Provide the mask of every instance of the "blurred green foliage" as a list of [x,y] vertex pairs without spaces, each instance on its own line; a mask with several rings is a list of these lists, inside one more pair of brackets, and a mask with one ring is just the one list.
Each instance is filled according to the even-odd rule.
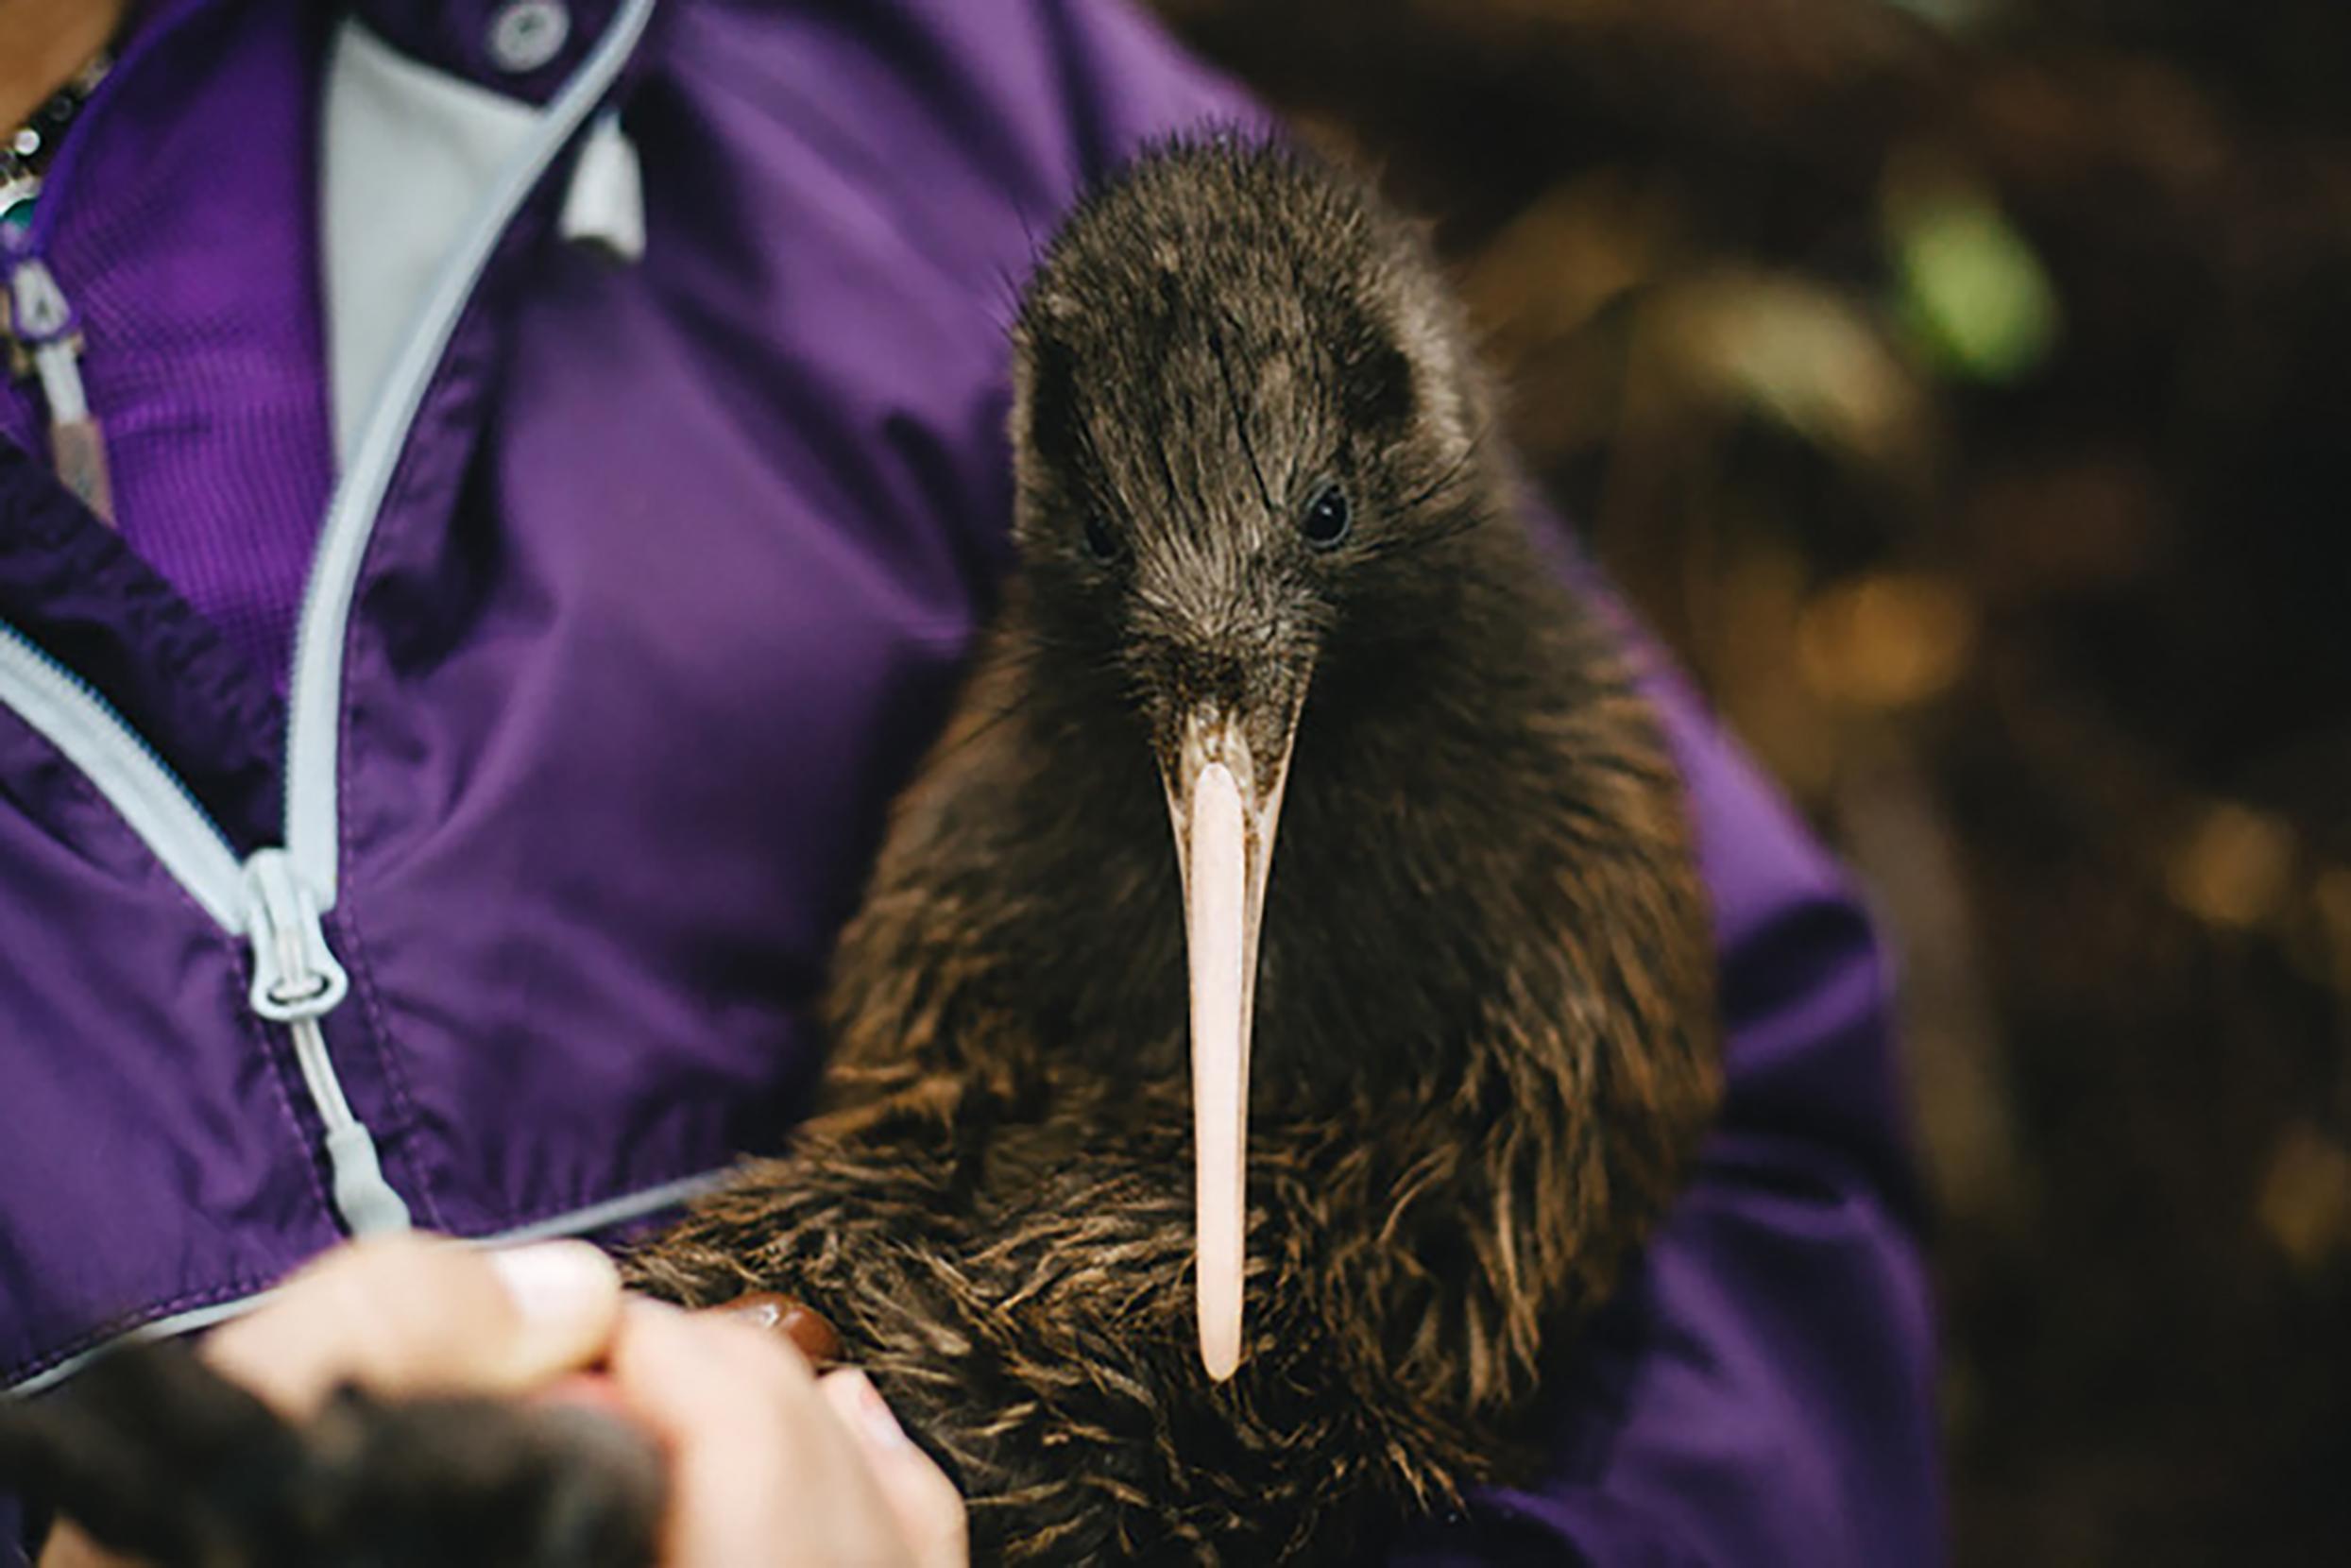
[[1947,376],[1996,383],[2013,382],[2045,359],[2057,330],[2059,305],[2033,249],[1991,203],[1968,194],[1938,194],[1891,205],[1887,215],[1898,277],[1900,314],[1934,369]]

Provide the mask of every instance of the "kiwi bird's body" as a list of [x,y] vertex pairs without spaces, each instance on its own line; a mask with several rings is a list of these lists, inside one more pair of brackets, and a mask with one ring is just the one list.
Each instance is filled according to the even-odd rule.
[[[1213,143],[1153,154],[1072,218],[1028,292],[1015,337],[1019,571],[956,718],[898,806],[865,902],[842,939],[828,1007],[836,1051],[824,1109],[788,1158],[760,1168],[639,1260],[647,1282],[695,1302],[770,1287],[811,1301],[968,1489],[988,1556],[1252,1560],[1341,1553],[1365,1531],[1508,1471],[1537,1384],[1672,1194],[1716,1095],[1711,946],[1674,775],[1606,620],[1562,587],[1529,541],[1453,310],[1413,237],[1353,183],[1279,152]],[[1194,1131],[1187,1026],[1184,736],[1205,709],[1231,738],[1270,826],[1248,1052],[1247,1298],[1237,1374],[1215,1383],[1195,1350]]]

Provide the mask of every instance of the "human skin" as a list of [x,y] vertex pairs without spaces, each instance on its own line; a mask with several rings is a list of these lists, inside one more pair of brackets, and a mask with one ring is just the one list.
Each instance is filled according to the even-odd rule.
[[94,57],[119,27],[129,0],[0,0],[0,135],[17,127]]
[[[596,1368],[596,1399],[643,1426],[667,1452],[672,1497],[660,1568],[795,1568],[854,1560],[888,1568],[961,1568],[965,1559],[963,1506],[951,1483],[904,1436],[861,1374],[841,1372],[820,1379],[784,1338],[719,1313],[689,1314],[664,1304],[625,1299],[613,1265],[592,1247],[569,1241],[490,1254],[445,1241],[403,1236],[345,1247],[295,1277],[261,1309],[218,1330],[202,1348],[205,1358],[290,1417],[303,1417],[345,1382],[380,1393],[537,1397]],[[133,1568],[66,1524],[50,1541],[40,1568]]]

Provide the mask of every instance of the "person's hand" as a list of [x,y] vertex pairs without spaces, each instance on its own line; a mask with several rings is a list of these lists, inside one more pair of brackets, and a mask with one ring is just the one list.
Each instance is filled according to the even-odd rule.
[[[603,1358],[610,1345],[622,1304],[619,1273],[607,1257],[585,1242],[558,1242],[487,1253],[443,1240],[404,1236],[343,1246],[292,1277],[259,1308],[213,1332],[199,1352],[215,1369],[244,1384],[293,1421],[307,1418],[336,1387],[352,1382],[382,1395],[526,1393]],[[60,1524],[41,1559],[41,1568],[128,1568],[69,1525]]]
[[293,1277],[259,1309],[214,1331],[201,1346],[202,1357],[292,1419],[306,1418],[336,1388],[349,1382],[385,1397],[445,1394],[493,1396],[526,1393],[605,1357],[619,1320],[622,1294],[618,1270],[607,1256],[588,1242],[558,1241],[502,1251],[483,1251],[437,1238],[405,1235],[344,1246]]
[[[861,1377],[839,1373],[820,1386],[780,1335],[639,1302],[623,1313],[618,1270],[596,1248],[565,1241],[488,1253],[442,1240],[406,1236],[349,1245],[296,1275],[256,1311],[214,1332],[200,1354],[295,1421],[308,1417],[335,1388],[352,1382],[381,1395],[531,1396],[604,1361],[613,1370],[601,1401],[653,1431],[673,1454],[673,1502],[662,1568],[783,1568],[847,1562],[961,1565],[963,1512],[950,1483],[899,1435]],[[41,1568],[132,1568],[61,1523],[41,1558]]]
[[610,1376],[624,1410],[652,1428],[670,1449],[672,1498],[661,1568],[962,1568],[967,1559],[964,1508],[953,1484],[909,1440],[865,1376],[851,1370],[818,1378],[784,1337],[718,1313],[690,1315],[656,1303],[628,1303],[610,1360]]

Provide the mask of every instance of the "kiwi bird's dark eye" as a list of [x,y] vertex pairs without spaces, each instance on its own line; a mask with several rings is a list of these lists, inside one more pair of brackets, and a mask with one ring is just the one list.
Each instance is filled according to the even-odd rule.
[[1086,551],[1097,561],[1106,563],[1116,558],[1118,551],[1118,541],[1109,523],[1099,513],[1088,515],[1083,527],[1083,540]]
[[1352,517],[1350,503],[1343,490],[1335,485],[1324,486],[1313,497],[1301,520],[1301,531],[1306,541],[1316,549],[1330,549],[1343,541],[1351,532]]

